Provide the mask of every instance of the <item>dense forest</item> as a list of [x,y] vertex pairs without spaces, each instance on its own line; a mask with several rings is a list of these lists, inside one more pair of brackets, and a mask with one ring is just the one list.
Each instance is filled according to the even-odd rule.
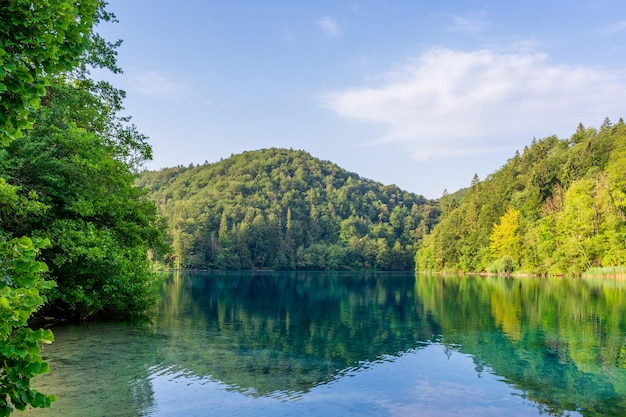
[[621,118],[615,125],[607,117],[599,129],[583,127],[582,123],[569,139],[560,139],[554,136],[534,141],[482,182],[475,176],[469,188],[460,193],[445,195],[440,199],[441,221],[424,240],[416,255],[416,266],[418,270],[510,273],[514,272],[540,274],[623,273],[626,259],[626,126]]
[[329,162],[317,159],[303,151],[280,149],[267,149],[242,153],[216,163],[143,172],[138,179],[138,185],[147,189],[151,198],[157,202],[161,215],[168,219],[172,246],[171,265],[178,268],[309,270],[409,270],[414,268],[414,253],[421,239],[438,220],[439,210],[435,202],[392,186],[386,186],[346,171]]

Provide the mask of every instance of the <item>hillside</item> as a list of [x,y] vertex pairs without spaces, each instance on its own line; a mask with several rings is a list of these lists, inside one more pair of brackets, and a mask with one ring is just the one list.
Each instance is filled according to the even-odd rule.
[[333,270],[366,269],[389,270],[405,270],[414,268],[414,254],[420,240],[438,220],[439,210],[436,203],[393,186],[386,186],[346,171],[331,162],[319,160],[302,151],[273,148],[242,153],[216,163],[143,172],[138,179],[138,185],[147,188],[150,198],[157,202],[161,215],[168,219],[173,251],[169,263],[176,267],[220,269]]
[[423,270],[508,273],[512,272],[577,275],[585,272],[606,273],[624,272],[626,264],[626,126],[621,119],[614,126],[607,118],[599,129],[586,128],[580,124],[570,139],[559,139],[555,136],[533,141],[531,145],[507,161],[505,165],[483,181],[476,179],[460,200],[444,196],[440,202],[442,212],[441,221],[424,240],[416,257],[417,269]]

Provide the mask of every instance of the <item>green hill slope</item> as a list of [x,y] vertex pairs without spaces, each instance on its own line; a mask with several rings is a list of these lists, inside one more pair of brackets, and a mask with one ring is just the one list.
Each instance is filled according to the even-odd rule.
[[475,181],[460,200],[446,197],[441,199],[442,220],[425,239],[416,257],[417,268],[421,270],[438,270],[476,272],[521,272],[543,274],[579,274],[594,268],[624,272],[626,263],[626,126],[622,120],[613,125],[607,118],[599,130],[580,126],[570,139],[551,137],[536,141],[509,160],[503,167],[483,181]]
[[162,215],[168,219],[173,251],[170,263],[176,267],[228,269],[248,269],[253,268],[286,270],[295,269],[328,270],[359,269],[404,270],[414,268],[414,254],[419,241],[437,221],[439,213],[436,203],[393,186],[386,186],[346,171],[331,163],[314,158],[306,152],[275,148],[241,153],[216,163],[197,166],[170,168],[141,174],[138,182],[157,203]]

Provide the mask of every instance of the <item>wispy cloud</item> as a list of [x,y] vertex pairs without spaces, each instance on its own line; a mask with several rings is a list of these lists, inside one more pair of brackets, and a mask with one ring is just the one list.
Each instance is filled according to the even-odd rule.
[[529,138],[563,132],[572,132],[578,122],[599,123],[608,115],[624,111],[623,98],[626,94],[626,80],[616,74],[589,67],[571,67],[551,63],[547,55],[535,53],[519,53],[503,54],[488,50],[462,52],[445,49],[432,49],[415,59],[410,59],[401,67],[385,75],[379,85],[342,90],[325,94],[322,99],[324,105],[343,117],[381,124],[387,127],[386,134],[372,143],[405,142],[417,159],[457,157],[486,153],[510,147],[512,141],[527,143]]
[[466,34],[476,35],[484,32],[488,25],[486,19],[486,13],[482,12],[475,13],[470,13],[463,16],[451,16],[452,23],[447,29],[454,32],[468,33]]
[[171,100],[176,100],[194,97],[194,93],[186,83],[176,79],[175,77],[167,73],[149,70],[132,69],[129,73],[132,83],[131,88],[142,94],[150,97]]
[[603,31],[606,34],[612,34],[620,32],[626,30],[626,20],[622,20],[620,21],[615,23],[605,28]]
[[340,33],[339,27],[336,21],[330,17],[324,17],[316,22],[318,26],[326,36],[331,37],[339,37]]

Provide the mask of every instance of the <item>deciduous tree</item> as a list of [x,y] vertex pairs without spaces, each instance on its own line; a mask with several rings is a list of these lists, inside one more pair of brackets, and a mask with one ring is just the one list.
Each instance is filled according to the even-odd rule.
[[[41,98],[46,94],[47,76],[64,71],[68,71],[77,66],[93,39],[93,26],[98,20],[111,17],[104,10],[105,3],[99,0],[72,1],[62,0],[52,2],[2,0],[0,10],[0,147],[5,147],[32,125],[32,114],[39,106]],[[23,237],[10,238],[15,234],[6,228],[6,220],[16,222],[21,216],[40,213],[45,209],[33,193],[19,194],[20,188],[6,183],[6,177],[0,180],[0,267],[2,274],[0,285],[0,301],[3,319],[0,334],[0,416],[10,415],[14,408],[23,409],[28,405],[46,408],[53,399],[30,389],[30,379],[48,369],[39,356],[38,343],[52,341],[52,333],[41,331],[33,332],[25,327],[29,317],[46,300],[39,292],[52,287],[52,283],[46,282],[40,274],[47,268],[35,260],[35,255],[48,241]],[[0,149],[0,157],[6,157],[6,149]]]

